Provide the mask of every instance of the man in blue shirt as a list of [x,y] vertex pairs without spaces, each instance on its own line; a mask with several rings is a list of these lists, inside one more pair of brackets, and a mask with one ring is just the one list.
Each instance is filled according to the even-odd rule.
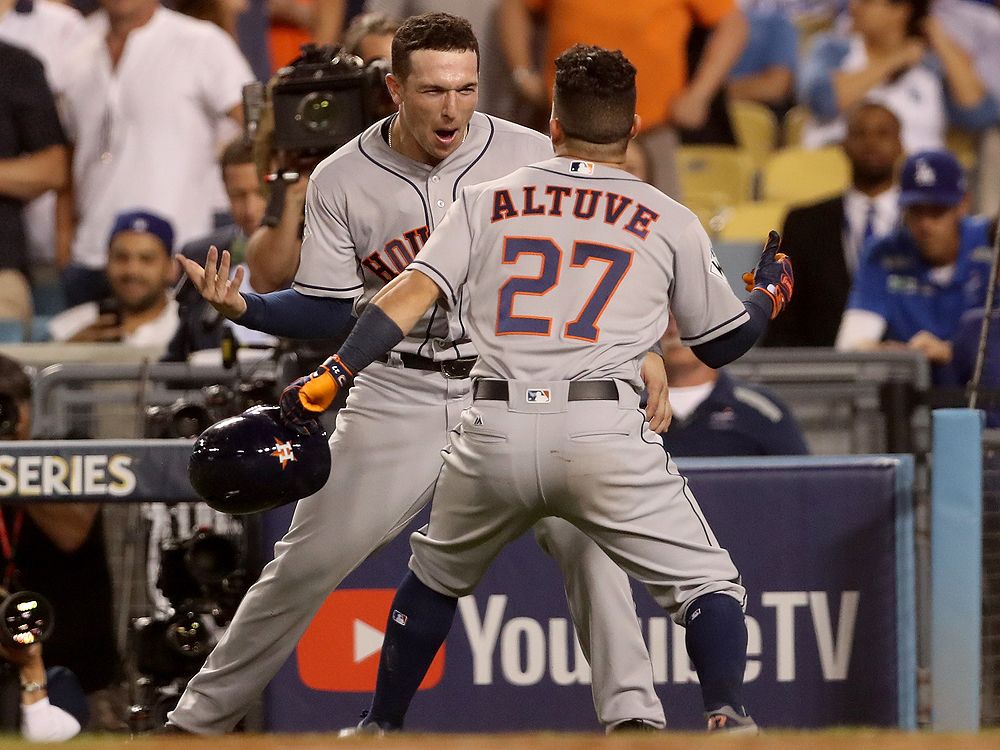
[[898,229],[868,247],[855,278],[835,345],[838,350],[870,350],[882,348],[909,348],[923,352],[936,369],[952,360],[951,342],[963,313],[983,304],[991,267],[987,219],[967,216],[968,204],[965,176],[956,159],[947,151],[917,152],[908,159],[902,170],[900,204],[904,221]]

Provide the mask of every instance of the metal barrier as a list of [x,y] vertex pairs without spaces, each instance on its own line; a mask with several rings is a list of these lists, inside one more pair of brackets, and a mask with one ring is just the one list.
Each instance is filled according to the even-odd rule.
[[846,353],[824,348],[757,348],[727,367],[726,371],[739,378],[766,386],[787,403],[802,427],[812,452],[816,454],[925,453],[930,442],[930,415],[918,396],[926,392],[931,385],[929,365],[916,351]]
[[235,391],[240,384],[256,379],[277,379],[278,365],[274,360],[262,360],[255,363],[227,369],[220,366],[196,366],[180,363],[103,364],[89,363],[56,364],[43,368],[35,378],[34,407],[34,429],[37,436],[50,438],[69,437],[92,438],[136,438],[146,436],[146,409],[151,406],[172,406],[180,401],[205,405],[204,387],[215,385],[227,386]]

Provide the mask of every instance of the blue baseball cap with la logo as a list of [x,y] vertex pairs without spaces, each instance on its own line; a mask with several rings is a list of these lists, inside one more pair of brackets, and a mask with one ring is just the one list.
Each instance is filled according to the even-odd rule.
[[900,205],[905,207],[915,205],[954,206],[961,202],[967,192],[967,188],[964,170],[954,156],[947,150],[934,150],[915,153],[908,158],[903,167],[901,177]]
[[151,234],[159,239],[169,255],[173,252],[174,231],[169,221],[163,217],[143,209],[134,209],[117,214],[115,218],[109,237],[109,244],[118,233],[127,231]]

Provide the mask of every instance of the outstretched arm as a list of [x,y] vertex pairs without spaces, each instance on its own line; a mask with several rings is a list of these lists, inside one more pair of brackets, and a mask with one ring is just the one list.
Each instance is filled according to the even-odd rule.
[[291,338],[329,338],[342,335],[351,318],[353,299],[309,296],[292,289],[284,289],[264,295],[239,291],[244,275],[243,267],[238,267],[233,277],[229,278],[231,258],[227,250],[222,253],[221,262],[216,266],[219,251],[213,246],[209,251],[204,268],[184,256],[178,256],[191,282],[205,300],[224,316],[246,327],[276,336]]

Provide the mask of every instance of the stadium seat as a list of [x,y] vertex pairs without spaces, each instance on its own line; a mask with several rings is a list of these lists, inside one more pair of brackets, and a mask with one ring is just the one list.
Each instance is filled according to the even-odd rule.
[[801,146],[804,127],[809,115],[809,111],[806,106],[801,104],[791,107],[785,115],[782,121],[782,141],[785,146]]
[[762,171],[761,198],[766,201],[779,201],[791,204],[811,203],[843,192],[850,185],[850,164],[840,147],[829,147],[813,150],[794,147],[785,147],[773,153],[765,163]]
[[760,103],[749,101],[734,100],[729,102],[729,113],[739,146],[749,153],[756,167],[760,167],[768,156],[775,148],[778,129],[778,119],[771,109]]
[[721,194],[726,196],[726,205],[733,205],[752,199],[754,172],[753,158],[742,148],[729,146],[692,145],[678,148],[677,169],[685,201],[707,194]]
[[685,196],[681,203],[694,212],[710,236],[714,233],[712,226],[713,219],[730,204],[729,198],[725,193],[713,192],[697,193],[690,196]]
[[719,242],[752,243],[761,248],[771,229],[780,231],[789,205],[781,201],[761,201],[763,202],[744,203],[723,210],[713,220],[713,227]]

